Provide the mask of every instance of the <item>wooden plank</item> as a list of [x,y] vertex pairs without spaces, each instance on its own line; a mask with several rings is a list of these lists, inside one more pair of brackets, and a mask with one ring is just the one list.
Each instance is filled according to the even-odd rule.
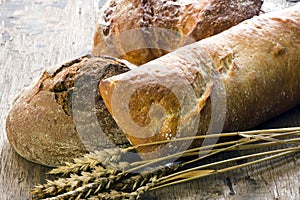
[[[45,174],[50,168],[32,163],[22,158],[13,151],[6,137],[5,130],[5,118],[16,96],[21,90],[39,77],[41,72],[63,62],[90,52],[94,27],[99,5],[104,1],[92,0],[59,0],[55,1],[49,0],[1,0],[0,5],[0,130],[0,199],[30,199],[29,191],[34,185],[44,182],[46,178],[53,178]],[[202,179],[152,192],[148,195],[158,199],[234,199],[300,199],[300,159],[296,155],[287,157],[274,161]],[[280,9],[292,5],[284,0],[265,0],[263,11]]]

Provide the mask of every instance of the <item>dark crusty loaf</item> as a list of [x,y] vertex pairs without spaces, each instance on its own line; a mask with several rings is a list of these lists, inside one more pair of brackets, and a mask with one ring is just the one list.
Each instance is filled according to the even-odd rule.
[[109,57],[100,57],[87,55],[62,65],[50,72],[44,72],[39,81],[35,84],[25,90],[16,100],[7,118],[6,127],[8,139],[16,151],[25,158],[34,162],[51,166],[55,166],[63,163],[75,157],[80,155],[88,150],[107,147],[110,143],[106,143],[105,138],[97,135],[101,128],[113,144],[120,145],[128,145],[128,142],[123,133],[118,127],[107,110],[97,89],[99,81],[103,78],[107,77],[128,71],[130,69],[121,62]]
[[[129,72],[103,80],[100,84],[101,93],[105,103],[117,122],[133,145],[158,141],[189,135],[193,128],[197,127],[196,133],[190,134],[204,134],[209,130],[211,119],[216,117],[214,126],[224,131],[231,131],[247,129],[259,124],[287,110],[300,103],[300,3],[295,6],[281,11],[266,14],[247,20],[232,28],[219,34],[184,47],[157,59]],[[140,153],[145,153],[144,158],[154,157],[169,153],[175,149],[174,145],[164,151],[155,151],[158,147],[140,148]],[[191,98],[188,92],[180,94],[191,87],[196,97]],[[128,101],[117,105],[115,100],[117,96]],[[192,124],[198,114],[200,115],[198,124]],[[126,88],[126,94],[119,89]],[[212,109],[219,109],[217,113]],[[152,154],[145,154],[149,152],[155,152]],[[179,133],[179,128],[184,131]],[[224,118],[222,125],[222,113]]]
[[221,32],[239,23],[244,20],[259,14],[263,0],[166,0],[109,0],[101,10],[94,37],[93,53],[98,55],[103,54],[123,58],[137,65],[140,65],[189,43],[200,40]]

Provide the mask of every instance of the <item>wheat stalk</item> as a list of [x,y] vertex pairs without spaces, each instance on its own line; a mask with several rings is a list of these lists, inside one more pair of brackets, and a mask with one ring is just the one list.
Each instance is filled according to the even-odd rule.
[[270,129],[261,130],[241,131],[225,133],[213,134],[202,134],[195,136],[188,137],[176,138],[169,140],[165,140],[148,143],[141,144],[126,148],[126,150],[135,150],[141,147],[146,147],[158,145],[165,144],[175,141],[184,141],[197,140],[215,138],[220,138],[229,137],[231,138],[237,136],[246,137],[259,135],[263,136],[273,134],[281,134],[283,133],[288,134],[299,135],[300,133],[300,127],[292,127],[288,128],[284,128]]
[[[73,163],[69,162],[64,166],[59,167],[49,172],[52,174],[59,174],[68,175],[70,178],[61,178],[55,181],[48,181],[46,184],[37,186],[31,191],[36,199],[44,198],[53,199],[74,199],[78,198],[103,199],[139,199],[147,190],[153,190],[172,185],[215,174],[237,169],[280,157],[300,151],[299,143],[300,127],[293,128],[273,129],[205,135],[192,137],[179,138],[135,146],[122,149],[110,149],[91,153],[79,158],[74,159]],[[176,153],[160,158],[130,163],[123,160],[127,153],[142,147],[163,144],[168,142],[221,137],[231,137],[238,136],[241,138],[235,140],[199,147]],[[282,145],[285,144],[296,145],[296,147],[283,148],[275,150],[264,150],[258,153],[240,156],[228,159],[194,167],[188,167],[192,164],[209,157],[227,151],[246,151],[254,148],[261,149],[274,146]],[[155,168],[148,168],[154,164],[181,156],[186,157],[201,155],[197,158],[167,166],[159,166]],[[228,164],[246,158],[256,159],[243,164],[222,168],[217,168],[224,164]],[[140,173],[134,174],[139,169]],[[114,169],[123,169],[118,171]]]
[[[253,154],[249,155],[241,156],[221,161],[215,162],[209,164],[203,165],[185,170],[160,178],[157,182],[161,185],[154,188],[152,188],[152,190],[157,189],[164,187],[181,183],[207,176],[219,173],[221,173],[233,170],[252,165],[269,160],[287,155],[293,153],[299,152],[300,150],[300,146],[296,147],[290,148],[288,148],[271,151]],[[251,158],[255,157],[255,158],[266,155],[270,155],[268,154],[275,154],[277,155],[270,156],[253,161],[242,164],[216,170],[201,170],[204,168],[211,167],[244,159]],[[183,180],[173,181],[177,179],[181,179]],[[193,172],[193,176],[189,175]],[[198,174],[194,172],[196,172],[201,172]]]
[[79,158],[74,158],[74,162],[66,162],[64,166],[60,166],[47,173],[52,174],[62,174],[65,176],[73,173],[78,174],[92,170],[98,167],[98,171],[100,166],[101,167],[105,170],[106,169],[114,169],[119,168],[124,169],[128,167],[128,163],[124,162],[119,162],[121,158],[126,152],[126,151],[120,148],[115,148],[113,149],[105,149],[101,151],[97,151],[86,154],[83,156]]
[[105,170],[101,167],[97,167],[91,172],[82,172],[82,175],[70,174],[70,178],[60,178],[54,181],[48,180],[46,184],[37,186],[32,190],[33,198],[36,199],[45,198],[53,196],[57,196],[61,199],[68,199],[70,196],[75,197],[73,196],[83,195],[86,197],[93,193],[98,193],[101,189],[101,191],[110,189],[109,185],[123,177],[127,174],[125,171],[120,171],[112,169],[107,169]]
[[[230,150],[246,150],[252,148],[264,147],[274,145],[290,143],[292,141],[297,143],[297,139],[293,140],[291,139],[283,141],[284,140],[277,140],[273,138],[279,137],[283,137],[293,135],[298,135],[300,132],[296,131],[293,129],[283,129],[283,131],[288,131],[285,133],[281,133],[277,128],[273,133],[269,131],[271,130],[256,131],[238,132],[225,134],[227,137],[228,135],[235,136],[242,136],[243,138],[237,140],[208,145],[190,149],[159,158],[155,159],[137,162],[131,164],[131,166],[137,165],[137,167],[129,169],[129,172],[141,169],[154,164],[160,162],[170,159],[180,157],[178,156],[185,157],[203,154],[205,155],[200,157],[194,160],[183,163],[185,164],[189,164],[219,153]],[[264,140],[265,141],[272,141],[268,143],[259,144],[255,144],[251,146],[246,146],[244,145],[256,142]],[[213,135],[208,135],[208,137],[217,137],[218,133]],[[205,138],[205,136],[196,136],[197,139],[201,138]],[[182,139],[180,138],[174,141],[182,141]],[[218,149],[218,148],[224,146],[229,146],[224,148]],[[153,144],[151,143],[142,146],[147,146]],[[155,141],[155,145],[159,144]],[[168,140],[169,142],[174,140]],[[161,141],[164,143],[166,141]],[[260,135],[257,134],[260,133]]]

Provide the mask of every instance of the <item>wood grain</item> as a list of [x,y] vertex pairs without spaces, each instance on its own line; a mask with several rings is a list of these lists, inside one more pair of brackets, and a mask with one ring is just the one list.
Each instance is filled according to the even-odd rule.
[[[92,0],[0,0],[0,7],[0,134],[0,200],[14,199],[30,199],[29,190],[36,184],[45,182],[45,178],[54,178],[44,174],[49,170],[49,168],[29,162],[16,154],[11,147],[7,139],[5,131],[5,119],[14,99],[21,91],[25,87],[38,78],[43,71],[58,64],[90,52],[92,45],[92,39],[94,27],[99,7],[105,1]],[[299,154],[287,157],[235,171],[201,179],[149,193],[145,199],[153,198],[158,199],[231,199],[235,200],[246,199],[281,199],[300,199],[300,163]],[[293,5],[284,0],[265,0],[263,10],[267,12],[278,9]]]

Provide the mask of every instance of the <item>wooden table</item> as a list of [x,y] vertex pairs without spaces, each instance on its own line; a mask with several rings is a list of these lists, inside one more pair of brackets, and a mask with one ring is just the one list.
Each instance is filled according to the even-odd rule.
[[[16,96],[20,93],[22,89],[40,76],[41,72],[63,62],[87,53],[91,50],[94,26],[99,8],[105,1],[92,0],[0,0],[0,7],[0,200],[12,199],[16,200],[30,199],[29,191],[34,185],[44,182],[49,176],[45,174],[49,168],[32,163],[22,158],[14,152],[6,137],[5,128],[5,118]],[[235,171],[193,181],[188,183],[166,188],[149,194],[152,198],[161,199],[245,199],[278,199],[283,200],[290,199],[295,200],[300,198],[300,159],[295,155],[273,161]],[[265,11],[280,9],[292,5],[284,0],[266,0],[263,7]]]

